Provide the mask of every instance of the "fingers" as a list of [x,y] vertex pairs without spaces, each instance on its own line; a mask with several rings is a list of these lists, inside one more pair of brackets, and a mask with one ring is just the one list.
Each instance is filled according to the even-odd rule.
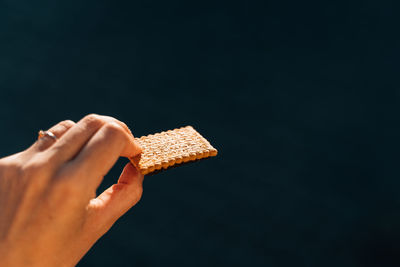
[[131,141],[131,135],[126,132],[120,125],[114,122],[104,124],[84,146],[76,157],[67,164],[67,168],[72,169],[84,175],[90,184],[89,183],[89,188],[97,188],[102,179],[115,163],[121,155],[131,157],[140,153],[141,151],[135,143]]
[[118,184],[115,184],[109,188],[96,198],[91,201],[88,207],[91,215],[91,219],[90,225],[98,225],[102,227],[102,230],[107,231],[117,219],[125,213],[140,200],[143,190],[143,182],[144,176],[129,162],[125,167],[118,181]]
[[[87,116],[82,119],[75,125],[50,148],[49,152],[54,163],[60,165],[70,160],[76,156],[96,133],[101,128],[106,124],[113,122],[118,124],[126,133],[130,141],[136,148],[139,152],[140,148],[136,143],[133,136],[127,126],[123,123],[111,117],[103,116],[93,114]],[[128,155],[122,154],[126,157]]]
[[[69,129],[75,125],[75,122],[74,122],[70,120],[65,120],[55,125],[48,130],[49,131],[54,134],[57,139],[61,138]],[[50,137],[46,136],[43,137],[38,139],[34,146],[35,151],[36,150],[41,151],[45,150],[55,143],[56,140]]]

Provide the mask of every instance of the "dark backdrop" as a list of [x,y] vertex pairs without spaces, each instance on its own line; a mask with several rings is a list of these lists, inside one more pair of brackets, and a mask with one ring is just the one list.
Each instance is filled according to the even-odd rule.
[[[382,1],[128,1],[49,1],[0,0],[0,151],[3,156],[22,150],[35,140],[37,131],[65,119],[78,120],[87,113],[107,114],[126,122],[136,136],[193,124],[220,152],[217,158],[171,170],[145,179],[143,197],[140,203],[125,215],[94,247],[78,266],[272,266],[400,266],[400,179],[396,162],[398,142],[399,55],[398,10],[393,3]],[[126,160],[121,159],[105,179],[102,189],[115,182]]]

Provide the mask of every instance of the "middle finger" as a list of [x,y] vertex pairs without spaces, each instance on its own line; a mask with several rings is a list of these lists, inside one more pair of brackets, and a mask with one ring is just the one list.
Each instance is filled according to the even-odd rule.
[[135,144],[133,136],[125,124],[111,117],[104,116],[93,114],[86,116],[77,123],[54,144],[48,151],[51,159],[55,164],[60,165],[74,158],[80,152],[82,148],[93,136],[103,125],[109,122],[113,122],[118,123],[127,133],[133,144],[134,142]]

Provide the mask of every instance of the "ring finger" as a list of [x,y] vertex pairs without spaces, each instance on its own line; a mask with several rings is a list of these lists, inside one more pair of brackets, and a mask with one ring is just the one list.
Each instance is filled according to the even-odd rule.
[[64,134],[73,126],[75,125],[75,122],[74,122],[70,120],[65,120],[51,127],[48,131],[54,135],[53,137],[48,135],[45,135],[41,137],[39,137],[33,148],[38,151],[43,151],[50,147]]

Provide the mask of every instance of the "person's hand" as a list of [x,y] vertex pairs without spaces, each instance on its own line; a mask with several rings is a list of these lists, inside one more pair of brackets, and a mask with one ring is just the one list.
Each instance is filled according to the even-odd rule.
[[99,115],[88,115],[77,123],[70,121],[63,121],[49,129],[58,139],[45,136],[41,138],[25,151],[5,158],[0,159],[0,266],[31,266],[50,267],[74,266],[90,248],[113,224],[117,219],[138,202],[142,194],[143,177],[130,162],[126,165],[117,183],[96,198],[96,190],[103,178],[120,156],[132,157],[141,153],[141,149],[135,142],[132,134],[125,124],[113,118]]

